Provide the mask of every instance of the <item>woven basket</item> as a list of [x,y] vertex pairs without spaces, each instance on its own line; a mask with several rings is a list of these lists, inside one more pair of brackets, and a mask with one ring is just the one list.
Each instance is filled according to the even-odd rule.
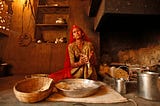
[[15,84],[13,88],[14,93],[16,97],[19,101],[24,102],[31,103],[40,101],[44,99],[49,96],[52,92],[53,86],[53,80],[51,78],[43,77],[40,77],[36,78],[28,78],[20,81]]

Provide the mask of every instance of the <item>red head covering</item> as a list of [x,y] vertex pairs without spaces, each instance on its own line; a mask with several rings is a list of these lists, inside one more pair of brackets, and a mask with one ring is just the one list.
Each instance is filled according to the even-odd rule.
[[[56,82],[62,79],[67,78],[71,78],[71,72],[70,74],[71,69],[70,58],[69,59],[68,47],[67,45],[66,52],[66,56],[65,57],[64,68],[63,69],[53,73],[48,76],[56,81],[54,82]],[[76,28],[77,28],[82,31],[83,36],[84,34],[84,39],[85,41],[89,41],[89,39],[84,32],[79,26],[75,25],[73,25],[70,31],[70,36],[68,45],[70,45],[69,44],[74,42],[75,40],[73,37],[73,29]]]
[[[79,26],[75,25],[73,25],[70,31],[70,33],[69,44],[74,42],[75,40],[73,37],[73,30],[74,28],[78,28],[82,33],[84,37],[82,38],[86,41],[89,41],[89,39],[84,32]],[[67,67],[72,67],[70,65],[70,61],[68,52],[68,48],[67,46],[66,53],[66,57],[64,65],[65,69]]]
[[71,43],[75,41],[75,39],[73,37],[73,29],[75,28],[79,29],[82,33],[83,35],[83,39],[86,41],[91,41],[89,39],[84,32],[79,26],[75,25],[73,25],[70,31],[70,36],[69,43]]

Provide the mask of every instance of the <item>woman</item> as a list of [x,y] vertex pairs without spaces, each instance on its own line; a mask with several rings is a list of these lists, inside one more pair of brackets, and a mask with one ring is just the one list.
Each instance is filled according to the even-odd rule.
[[[66,57],[64,69],[61,70],[51,74],[49,77],[52,78],[57,81],[66,78],[83,78],[88,79],[97,80],[97,74],[94,65],[96,64],[96,60],[95,55],[94,48],[92,44],[87,37],[83,30],[79,27],[75,25],[73,25],[73,26],[70,33],[70,39],[69,44],[66,51]],[[58,77],[60,78],[55,78]]]

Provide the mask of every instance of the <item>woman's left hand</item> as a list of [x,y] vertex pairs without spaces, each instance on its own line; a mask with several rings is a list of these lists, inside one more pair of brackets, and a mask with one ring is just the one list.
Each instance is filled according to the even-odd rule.
[[90,58],[94,55],[94,51],[91,51],[89,55],[89,59],[92,59]]

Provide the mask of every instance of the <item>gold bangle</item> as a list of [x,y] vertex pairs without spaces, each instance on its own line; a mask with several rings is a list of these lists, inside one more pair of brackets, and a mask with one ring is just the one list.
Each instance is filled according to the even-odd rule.
[[76,68],[78,65],[78,61],[76,64]]
[[79,62],[76,62],[75,65],[76,67],[79,66]]
[[77,62],[78,66],[81,66],[81,62]]

